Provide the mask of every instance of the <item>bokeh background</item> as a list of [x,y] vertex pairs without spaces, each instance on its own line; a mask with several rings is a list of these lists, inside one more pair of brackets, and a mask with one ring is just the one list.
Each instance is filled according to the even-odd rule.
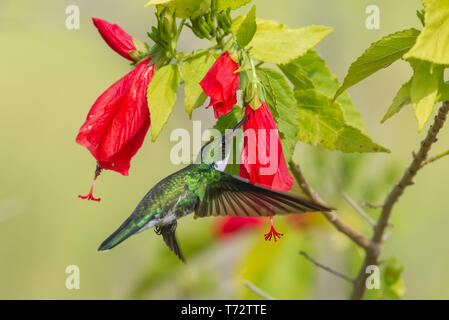
[[[0,0],[0,299],[92,299],[131,298],[146,299],[193,298],[206,299],[259,298],[241,284],[245,278],[274,297],[287,299],[346,298],[350,289],[347,283],[315,267],[297,253],[302,249],[318,260],[354,277],[364,254],[317,214],[291,218],[277,218],[277,229],[286,235],[276,244],[263,241],[263,233],[268,232],[269,222],[265,221],[260,227],[223,237],[217,236],[218,222],[214,218],[193,220],[191,215],[180,221],[178,237],[189,263],[184,266],[167,250],[160,237],[149,231],[131,238],[112,251],[99,253],[97,247],[132,211],[137,203],[155,183],[180,167],[170,164],[169,153],[173,143],[168,143],[171,130],[178,128],[192,129],[192,124],[183,108],[181,90],[175,110],[157,142],[152,143],[149,138],[133,160],[129,178],[107,170],[99,177],[95,194],[103,199],[100,203],[79,200],[76,195],[87,193],[96,163],[87,150],[75,144],[75,137],[90,107],[101,92],[130,69],[128,63],[107,47],[91,23],[91,17],[99,17],[119,24],[136,38],[147,40],[146,33],[155,21],[152,8],[143,9],[144,0],[42,0],[38,1]],[[381,202],[394,182],[399,178],[423,136],[417,133],[417,126],[410,106],[383,125],[379,123],[397,90],[411,75],[410,69],[405,62],[397,62],[391,67],[372,76],[349,91],[375,141],[391,149],[392,154],[345,154],[298,144],[295,155],[313,186],[330,202],[347,221],[369,235],[371,229],[340,196],[343,190],[357,201]],[[447,181],[449,177],[449,159],[443,159],[423,169],[394,209],[392,234],[382,254],[383,259],[394,258],[403,267],[404,298],[449,299],[449,253],[447,248],[449,219]],[[334,73],[341,79],[352,61],[372,42],[392,32],[421,25],[414,12],[422,7],[418,0],[286,0],[280,1],[256,0],[258,17],[278,20],[294,28],[314,24],[334,27],[334,32],[317,47]],[[81,11],[81,29],[69,30],[65,27],[66,5],[77,4]],[[367,30],[365,8],[371,4],[380,6],[380,30]],[[68,290],[65,285],[67,265],[80,266],[80,290]],[[187,31],[181,41],[181,49],[189,50],[206,45]],[[194,119],[203,121],[204,129],[213,125],[212,111],[195,110]],[[449,130],[445,127],[433,152],[445,151],[449,144]],[[368,210],[375,219],[379,212]],[[368,297],[379,297],[376,292],[370,292]]]

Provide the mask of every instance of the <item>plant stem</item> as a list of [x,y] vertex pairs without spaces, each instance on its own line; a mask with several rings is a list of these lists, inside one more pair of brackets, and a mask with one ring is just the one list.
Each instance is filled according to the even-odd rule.
[[446,151],[435,156],[429,158],[425,160],[421,163],[421,167],[422,167],[435,161],[442,158],[443,157],[449,155],[449,150]]
[[380,216],[374,228],[374,232],[371,241],[374,245],[369,248],[366,252],[366,256],[363,264],[356,279],[353,290],[351,295],[351,299],[362,299],[366,289],[366,280],[369,276],[366,272],[366,267],[370,265],[379,265],[378,259],[380,254],[385,230],[389,222],[393,207],[408,186],[413,184],[413,179],[421,168],[423,161],[426,161],[428,153],[432,146],[436,141],[437,136],[444,124],[449,110],[449,101],[445,101],[440,108],[437,116],[435,116],[434,123],[429,129],[425,138],[421,143],[419,151],[414,155],[411,163],[407,168],[401,178],[389,192],[384,202]]
[[[432,158],[427,158],[429,152],[432,146],[437,140],[437,136],[444,124],[449,110],[449,101],[445,101],[434,118],[434,122],[430,127],[425,138],[421,143],[420,149],[417,153],[413,153],[413,158],[411,163],[406,169],[403,175],[400,179],[392,188],[389,192],[383,204],[374,206],[382,209],[380,216],[374,226],[374,232],[371,239],[365,237],[358,231],[346,224],[334,211],[328,212],[323,212],[326,218],[341,232],[366,251],[366,256],[357,276],[353,281],[353,289],[350,298],[355,300],[362,299],[366,290],[366,281],[369,274],[366,273],[366,268],[371,265],[380,265],[379,256],[381,252],[383,241],[389,237],[389,234],[385,235],[385,230],[390,224],[389,220],[394,206],[401,196],[407,187],[413,184],[413,179],[421,168],[426,164],[433,162],[449,154],[449,150]],[[326,202],[312,189],[305,179],[298,165],[292,162],[290,164],[294,176],[302,189],[310,199],[321,205],[328,206]]]
[[277,300],[277,299],[273,297],[256,286],[252,283],[247,280],[243,280],[243,285],[245,286],[251,291],[263,298],[267,300]]
[[314,264],[318,267],[332,274],[345,280],[349,282],[354,283],[355,279],[353,279],[339,272],[334,270],[331,268],[326,266],[312,258],[305,252],[304,251],[300,251],[300,255],[304,256],[305,258]]

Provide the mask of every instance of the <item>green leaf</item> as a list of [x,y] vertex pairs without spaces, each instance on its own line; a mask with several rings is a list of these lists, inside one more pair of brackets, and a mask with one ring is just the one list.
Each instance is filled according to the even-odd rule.
[[236,40],[238,45],[242,48],[243,48],[251,41],[255,34],[257,29],[256,18],[256,6],[254,5],[242,22],[239,27],[236,34]]
[[175,0],[150,0],[149,2],[144,5],[144,7],[147,7],[153,5],[165,4],[171,2]]
[[423,9],[421,10],[417,10],[416,13],[417,16],[423,26],[425,26],[425,20],[424,16],[425,14],[425,10]]
[[404,270],[404,266],[400,264],[398,260],[394,257],[388,259],[385,263],[383,274],[383,290],[384,298],[397,300],[402,299],[405,291],[405,287],[401,276]]
[[218,9],[219,11],[223,11],[229,8],[230,8],[233,10],[237,9],[251,2],[253,0],[218,0]]
[[176,15],[181,18],[190,18],[190,17],[194,18],[202,15],[206,13],[210,8],[210,0],[151,0],[143,7],[147,7],[153,5],[160,5],[166,7],[173,8],[171,9],[176,9]]
[[392,63],[401,58],[415,43],[416,39],[419,34],[418,30],[413,28],[401,31],[386,36],[371,45],[356,61],[352,63],[344,80],[343,85],[339,88],[335,94],[334,99],[346,90],[379,70],[388,66]]
[[438,99],[438,101],[436,102],[449,101],[449,82],[441,83],[440,85]]
[[320,93],[313,89],[306,90],[296,90],[295,95],[298,105],[297,111],[299,116],[299,126],[298,139],[305,142],[316,146],[319,145],[327,148],[331,150],[339,150],[347,153],[358,152],[389,152],[389,150],[375,143],[358,129],[345,123],[343,110],[338,102],[331,103],[331,99],[325,95]]
[[313,82],[309,79],[309,75],[305,72],[301,64],[300,57],[288,64],[282,65],[278,65],[278,66],[287,78],[288,78],[295,88],[295,90],[313,89],[315,86]]
[[403,271],[405,267],[401,265],[397,259],[393,257],[394,258],[390,258],[385,262],[384,279],[385,283],[388,285],[392,285],[398,281],[399,281]]
[[251,2],[253,0],[217,0],[218,2],[218,10],[220,11],[224,11],[230,8],[233,10],[237,9]]
[[190,59],[184,61],[182,68],[182,75],[184,82],[184,97],[185,109],[191,119],[193,109],[200,107],[203,104],[207,97],[204,93],[203,90],[199,84],[215,61],[217,57],[216,55],[207,52],[205,53]]
[[431,63],[420,59],[416,64],[414,68],[414,74],[410,90],[410,96],[413,107],[418,123],[418,132],[421,132],[433,111],[435,103],[437,102],[438,92],[440,84],[443,78],[443,66],[433,66],[433,71]]
[[[246,17],[246,16],[242,15],[244,16],[239,16],[235,18],[232,22],[232,24],[230,30],[235,34],[237,33],[239,29],[241,24],[242,24]],[[256,24],[257,26],[257,21]]]
[[429,61],[436,64],[449,64],[449,0],[422,0],[425,7],[425,26],[412,49],[403,57],[406,59],[415,58]]
[[151,119],[151,125],[152,129],[151,131],[152,141],[155,141],[168,120],[176,100],[177,92],[177,87],[179,86],[180,78],[180,73],[177,65],[166,65],[157,70],[152,79],[148,87],[147,96]]
[[395,114],[399,112],[404,106],[411,103],[410,92],[411,87],[412,79],[404,84],[403,85],[397,93],[394,99],[387,112],[381,121],[382,124],[384,122]]
[[244,114],[244,110],[237,105],[235,105],[231,111],[224,115],[220,116],[217,120],[215,126],[214,124],[214,129],[216,129],[220,131],[222,135],[224,135],[226,130],[226,129],[230,129],[234,128],[243,118]]
[[283,75],[275,70],[263,68],[257,70],[258,76],[266,90],[266,102],[274,118],[278,128],[285,158],[287,163],[289,163],[295,150],[295,147],[297,143],[298,124],[298,116],[296,110],[296,101],[292,89]]
[[304,54],[310,49],[316,45],[332,32],[332,28],[321,26],[309,26],[297,29],[291,29],[284,25],[280,24],[275,21],[269,20],[257,19],[257,30],[251,42],[245,47],[251,48],[251,52],[255,59],[267,62],[271,62],[277,64],[285,64]]
[[[292,62],[286,65],[279,65],[280,68],[287,76],[294,85],[296,89],[303,89],[316,88],[319,92],[324,94],[329,97],[332,97],[340,85],[337,77],[333,74],[331,72],[324,61],[315,50],[309,50],[306,54],[296,59]],[[348,93],[346,91],[335,100],[340,104],[343,109],[346,123],[357,128],[365,134],[369,133],[363,121],[360,113],[353,103]]]
[[367,290],[365,297],[366,299],[375,300],[402,300],[405,292],[405,287],[404,282],[401,277],[403,272],[404,268],[399,262],[396,258],[393,257],[386,260],[386,262],[382,265],[381,270],[381,277],[380,290]]

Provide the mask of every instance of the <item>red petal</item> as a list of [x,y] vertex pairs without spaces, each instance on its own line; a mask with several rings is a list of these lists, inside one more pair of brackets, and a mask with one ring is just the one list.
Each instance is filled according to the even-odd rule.
[[104,20],[96,18],[92,18],[93,23],[97,28],[100,34],[107,44],[115,51],[125,58],[134,61],[128,52],[138,49],[134,45],[132,36],[127,33],[119,26],[115,24],[112,24]]
[[216,229],[216,233],[217,237],[224,237],[239,231],[245,229],[253,228],[262,223],[261,218],[249,217],[224,217],[217,222]]
[[200,84],[206,95],[210,97],[211,101],[209,106],[213,105],[216,119],[219,115],[223,115],[230,111],[237,101],[236,93],[239,85],[239,74],[234,73],[238,68],[238,64],[231,58],[228,52],[225,52],[217,59]]
[[[244,178],[249,179],[251,183],[255,183],[267,186],[278,191],[287,191],[292,188],[293,178],[289,172],[283,152],[281,143],[275,122],[266,104],[264,102],[257,110],[253,110],[251,107],[247,106],[245,114],[248,116],[248,120],[244,123],[244,128],[246,135],[244,142],[244,146],[241,155],[240,176]],[[272,147],[275,147],[273,151],[277,149],[277,154],[270,154]],[[277,139],[274,142],[270,139]],[[271,147],[271,143],[276,144]],[[265,131],[265,138],[263,135]]]
[[150,125],[150,121],[146,95],[148,84],[153,75],[153,66],[147,66],[149,58],[141,63],[99,97],[88,113],[87,119],[81,128],[76,140],[78,144],[85,146],[99,162],[100,166],[127,175],[130,161],[142,144],[146,133]]

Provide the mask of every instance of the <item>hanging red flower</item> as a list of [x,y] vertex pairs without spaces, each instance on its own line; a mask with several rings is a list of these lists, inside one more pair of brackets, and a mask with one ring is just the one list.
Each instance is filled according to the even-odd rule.
[[249,217],[239,217],[226,217],[220,218],[215,226],[215,233],[218,238],[223,238],[242,230],[246,230],[254,228],[259,226],[262,222],[261,218]]
[[230,56],[228,52],[225,52],[218,58],[200,83],[206,95],[210,97],[210,103],[208,107],[213,106],[215,118],[225,114],[232,110],[237,101],[236,93],[239,85],[239,74],[234,72],[238,69],[238,65]]
[[112,49],[125,58],[134,61],[130,54],[130,52],[137,50],[137,49],[133,41],[133,37],[124,31],[121,27],[116,24],[112,24],[104,20],[96,18],[92,18],[93,23],[97,28],[100,34],[104,40]]
[[245,113],[247,119],[244,124],[244,129],[245,135],[243,148],[240,161],[240,176],[247,179],[252,183],[259,184],[269,187],[277,191],[288,191],[292,188],[293,178],[288,169],[283,152],[280,137],[275,122],[265,102],[256,110],[247,105]]
[[[243,148],[240,161],[240,176],[247,179],[252,183],[256,184],[260,184],[278,191],[287,191],[292,188],[293,178],[289,172],[285,159],[279,134],[274,120],[265,102],[256,110],[252,109],[248,104],[244,114],[248,117],[244,124],[244,129],[245,135]],[[273,239],[276,240],[284,235],[277,232],[274,227],[273,222],[273,218],[271,215],[270,220],[271,224],[270,231],[265,236],[265,240],[269,241]]]
[[[86,120],[80,129],[76,139],[77,143],[87,148],[97,160],[99,168],[110,169],[127,176],[130,165],[130,161],[142,144],[150,125],[150,117],[147,102],[147,88],[154,71],[154,65],[147,65],[151,58],[140,63],[129,73],[106,90],[96,101],[89,112]],[[100,171],[96,170],[95,179]],[[86,197],[93,198],[91,193]]]

